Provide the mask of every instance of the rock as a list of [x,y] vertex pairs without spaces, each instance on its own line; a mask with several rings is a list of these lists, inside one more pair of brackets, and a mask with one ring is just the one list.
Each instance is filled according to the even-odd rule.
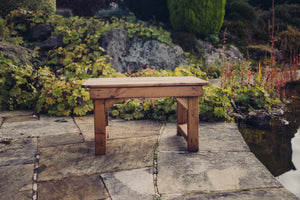
[[59,35],[55,35],[50,37],[46,40],[38,44],[37,46],[41,48],[41,50],[48,50],[52,49],[56,47],[60,47],[64,45],[63,40],[63,36]]
[[271,113],[273,115],[278,116],[282,116],[284,113],[285,112],[281,109],[274,109],[276,110],[272,110]]
[[233,62],[243,60],[243,57],[241,53],[235,46],[231,45],[226,45],[225,48],[216,48],[209,42],[203,41],[203,43],[205,50],[205,54],[204,59],[205,57],[205,63],[207,66],[212,65],[221,65],[225,62]]
[[35,26],[29,29],[26,34],[25,39],[31,42],[36,41],[43,41],[47,39],[47,38],[51,36],[51,32],[55,29],[53,27],[48,25],[42,24]]
[[258,61],[261,60],[266,57],[270,57],[272,51],[274,58],[279,62],[281,62],[282,58],[282,56],[279,50],[274,48],[273,50],[272,47],[267,45],[250,45],[251,46],[247,47],[247,50],[249,54],[249,57]]
[[33,51],[27,48],[15,45],[9,43],[4,41],[0,41],[0,53],[4,55],[6,57],[10,59],[15,62],[15,63],[24,65],[29,64],[27,65],[32,65],[31,60]]
[[245,123],[246,123],[259,126],[269,126],[270,124],[271,119],[271,115],[269,114],[264,110],[257,110],[249,112],[247,116],[246,115]]
[[113,68],[120,72],[125,72],[129,71],[134,72],[138,71],[142,68],[145,68],[149,65],[150,68],[157,69],[168,69],[172,70],[179,65],[183,64],[187,64],[185,59],[183,50],[179,46],[175,45],[171,45],[161,42],[157,40],[146,40],[139,38],[129,38],[128,34],[125,30],[121,29],[114,29],[106,35],[100,40],[101,46],[106,50],[107,54],[111,56],[111,64]]
[[189,52],[194,52],[199,55],[202,56],[204,56],[205,50],[204,46],[202,42],[202,41],[197,39],[194,34],[186,32],[173,32],[171,36],[174,43],[178,45],[183,48],[184,51]]
[[65,18],[72,17],[73,15],[73,13],[71,9],[65,8],[61,8],[56,10],[56,14],[59,15],[63,16]]

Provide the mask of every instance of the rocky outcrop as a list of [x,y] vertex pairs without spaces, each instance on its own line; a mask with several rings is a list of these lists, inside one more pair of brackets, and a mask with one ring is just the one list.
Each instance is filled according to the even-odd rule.
[[44,41],[36,45],[39,47],[43,50],[49,50],[54,48],[63,46],[64,45],[63,40],[63,36],[59,35],[55,35],[50,37]]
[[141,38],[129,38],[128,34],[125,30],[121,29],[114,29],[103,37],[100,41],[101,45],[106,51],[107,54],[111,56],[111,66],[115,69],[120,72],[125,72],[129,71],[134,72],[139,71],[139,70],[148,66],[155,69],[168,69],[172,70],[178,66],[178,65],[187,64],[185,59],[183,50],[179,46],[175,45],[171,45],[155,40],[151,39],[145,40]]
[[236,47],[232,45],[227,45],[223,47],[225,48],[217,48],[213,46],[210,42],[203,41],[203,43],[205,50],[205,56],[204,54],[205,63],[207,66],[212,65],[221,65],[225,62],[230,62],[232,63],[238,60],[243,60],[243,57],[241,53]]
[[53,27],[48,25],[41,24],[36,26],[35,26],[31,28],[28,30],[26,36],[25,34],[25,39],[28,41],[32,42],[33,41],[43,41],[47,39],[47,38],[51,36],[51,32],[55,29]]
[[16,63],[20,63],[22,65],[27,65],[25,64],[32,65],[31,60],[33,51],[29,49],[6,42],[2,41],[0,41],[0,53],[4,55],[6,57],[12,60]]

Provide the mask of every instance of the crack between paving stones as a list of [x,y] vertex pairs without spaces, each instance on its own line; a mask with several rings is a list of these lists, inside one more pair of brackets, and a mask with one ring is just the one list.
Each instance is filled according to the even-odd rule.
[[163,123],[160,128],[158,137],[157,142],[155,145],[154,149],[153,162],[153,183],[155,194],[156,199],[160,198],[161,196],[160,192],[159,194],[158,184],[157,186],[158,176],[158,149],[160,140],[163,133],[166,127],[166,123]]
[[[284,189],[284,187],[282,186],[275,187],[275,186],[273,187],[267,187],[251,188],[240,189],[232,190],[226,190],[210,191],[194,192],[190,192],[184,193],[186,192],[180,193],[172,194],[171,195],[179,196],[186,195],[190,196],[193,195],[210,194],[213,194],[228,193],[234,192],[249,191],[266,190],[279,189]],[[170,194],[166,193],[162,194],[161,193],[161,197],[169,196]]]
[[35,159],[33,173],[33,179],[32,177],[33,181],[32,194],[32,200],[38,200],[38,175],[39,165],[40,153],[39,149],[40,151],[40,142],[39,137],[35,138],[37,139],[37,151],[35,155]]
[[82,141],[86,141],[81,130],[79,126],[76,122],[75,118],[72,116],[72,119],[75,125],[78,129],[79,130],[79,134],[81,137]]

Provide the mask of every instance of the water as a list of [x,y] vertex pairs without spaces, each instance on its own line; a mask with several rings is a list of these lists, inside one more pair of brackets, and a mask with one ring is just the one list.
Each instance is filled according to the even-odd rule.
[[250,149],[256,156],[269,170],[278,180],[283,186],[295,194],[300,198],[300,82],[299,82],[288,85],[286,93],[291,102],[287,107],[284,115],[271,120],[271,126],[258,129],[257,127],[243,124],[239,124],[239,128]]

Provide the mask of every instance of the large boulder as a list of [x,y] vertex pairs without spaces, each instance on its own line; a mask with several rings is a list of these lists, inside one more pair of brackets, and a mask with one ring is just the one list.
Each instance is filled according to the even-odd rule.
[[37,25],[29,29],[25,35],[25,39],[31,42],[36,41],[43,41],[47,39],[51,36],[51,32],[55,29],[53,27],[48,25],[42,24],[38,25]]
[[102,47],[105,49],[107,54],[111,56],[111,66],[115,69],[120,72],[126,72],[128,71],[135,72],[148,66],[154,69],[168,69],[173,70],[178,66],[183,64],[187,64],[184,54],[183,50],[179,46],[175,45],[171,45],[161,42],[157,40],[145,40],[141,38],[129,38],[128,34],[126,30],[120,29],[114,29],[103,37],[100,42]]
[[224,64],[224,62],[228,62],[233,63],[238,60],[243,60],[243,57],[241,53],[235,46],[231,45],[227,45],[223,48],[217,48],[213,46],[210,42],[207,42],[203,41],[203,44],[205,49],[205,53],[204,60],[205,58],[205,63],[207,66],[212,65],[216,65],[216,66]]
[[31,60],[33,51],[27,48],[26,48],[8,43],[9,42],[0,41],[0,53],[4,55],[6,57],[12,60],[16,63],[23,65],[32,65]]

